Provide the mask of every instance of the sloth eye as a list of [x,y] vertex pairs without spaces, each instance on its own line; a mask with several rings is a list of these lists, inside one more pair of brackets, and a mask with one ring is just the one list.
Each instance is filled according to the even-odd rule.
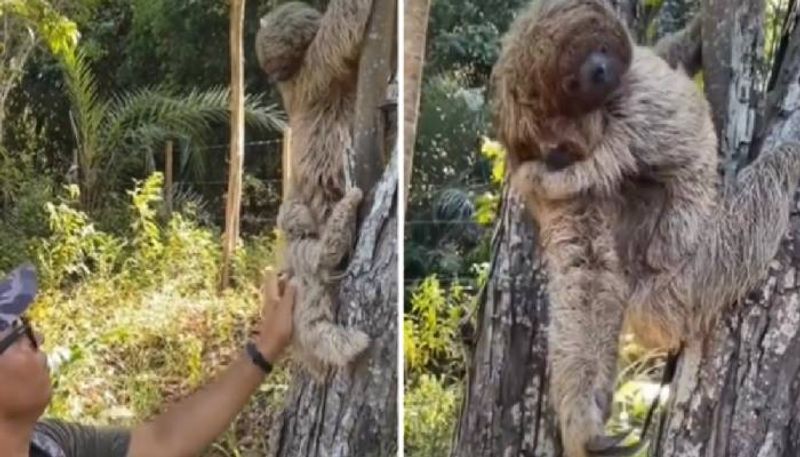
[[578,92],[580,88],[580,84],[577,78],[573,76],[569,76],[571,77],[568,77],[565,83],[565,87],[568,93],[574,93]]

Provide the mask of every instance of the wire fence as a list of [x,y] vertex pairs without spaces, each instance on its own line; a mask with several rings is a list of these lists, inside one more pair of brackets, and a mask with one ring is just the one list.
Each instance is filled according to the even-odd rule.
[[[274,228],[278,209],[282,196],[284,168],[282,149],[285,140],[278,138],[268,140],[250,141],[245,143],[243,193],[241,216],[243,233],[255,233]],[[197,194],[194,198],[202,200],[204,208],[211,222],[220,226],[224,226],[225,202],[228,184],[227,175],[227,153],[222,160],[216,160],[221,166],[215,168],[198,177],[187,172],[186,163],[182,170],[176,171],[176,178],[172,183],[174,193],[187,189]],[[491,226],[469,219],[448,220],[422,217],[404,220],[404,225],[409,228],[418,227],[471,227],[483,230],[491,230]],[[478,275],[437,275],[437,279],[443,287],[459,286],[468,292],[477,292]],[[461,185],[459,189],[468,192],[480,192],[491,189],[489,183],[472,183]],[[227,151],[231,146],[226,143],[198,147],[196,152],[202,153]],[[412,288],[420,284],[426,276],[404,278],[403,283],[406,288]],[[427,193],[434,194],[455,188],[455,185],[441,186],[426,188]]]
[[[190,150],[176,150],[174,159],[176,163],[171,184],[173,208],[180,210],[184,205],[191,204],[201,220],[216,226],[224,226],[228,178],[229,143],[196,146]],[[275,225],[277,212],[283,193],[283,147],[284,141],[282,137],[268,140],[248,141],[244,143],[241,221],[242,233],[253,234],[272,229]],[[165,167],[168,159],[164,156]]]

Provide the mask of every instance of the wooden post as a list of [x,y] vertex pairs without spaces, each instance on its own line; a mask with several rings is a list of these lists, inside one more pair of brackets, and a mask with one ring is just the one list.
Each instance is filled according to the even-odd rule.
[[409,0],[405,2],[406,8],[404,25],[405,29],[404,44],[405,51],[404,80],[405,84],[404,93],[404,174],[403,186],[405,195],[404,208],[409,197],[413,163],[413,155],[416,137],[424,63],[427,28],[429,19],[431,0]]
[[164,189],[164,198],[167,215],[168,218],[171,218],[173,207],[173,143],[170,139],[166,144],[165,149],[165,166]]
[[221,283],[221,290],[227,288],[230,283],[230,269],[238,237],[239,217],[241,202],[244,134],[244,107],[243,52],[242,33],[244,17],[244,0],[231,0],[230,19],[231,86],[231,140],[228,188],[226,208],[226,226],[223,242],[223,251]]

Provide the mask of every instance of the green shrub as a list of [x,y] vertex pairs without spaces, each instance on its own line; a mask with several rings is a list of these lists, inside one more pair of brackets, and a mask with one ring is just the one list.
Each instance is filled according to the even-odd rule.
[[424,373],[437,373],[453,378],[459,378],[464,368],[463,350],[459,335],[460,321],[473,300],[458,283],[454,284],[447,290],[443,289],[436,276],[427,277],[411,294],[411,311],[404,316],[404,346],[406,367],[411,380]]
[[448,385],[440,378],[429,375],[421,375],[416,386],[406,391],[405,398],[405,419],[404,423],[405,453],[410,457],[439,457],[449,455],[450,447],[461,396],[461,388],[459,384]]
[[[236,254],[236,285],[220,295],[217,290],[220,255],[219,233],[196,222],[191,214],[176,213],[166,222],[159,217],[160,175],[154,175],[129,192],[129,223],[126,233],[112,234],[97,229],[97,221],[79,209],[77,189],[71,188],[58,202],[45,204],[50,229],[42,236],[29,239],[42,280],[39,295],[30,314],[45,338],[45,346],[53,366],[54,395],[47,415],[78,422],[127,425],[140,422],[209,381],[238,354],[261,310],[258,294],[262,270],[273,258],[274,238],[269,234],[244,241]],[[206,455],[219,456],[232,452],[263,451],[263,440],[242,438],[266,435],[264,426],[279,409],[289,378],[284,370],[278,368],[220,442]]]

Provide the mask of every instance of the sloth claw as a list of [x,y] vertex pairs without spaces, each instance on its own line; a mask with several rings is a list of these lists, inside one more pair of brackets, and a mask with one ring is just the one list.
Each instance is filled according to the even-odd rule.
[[633,456],[641,450],[646,441],[640,441],[630,445],[623,446],[619,445],[622,441],[630,435],[631,430],[620,433],[608,436],[604,435],[592,437],[587,443],[585,447],[588,454],[592,456],[603,457],[628,457]]

